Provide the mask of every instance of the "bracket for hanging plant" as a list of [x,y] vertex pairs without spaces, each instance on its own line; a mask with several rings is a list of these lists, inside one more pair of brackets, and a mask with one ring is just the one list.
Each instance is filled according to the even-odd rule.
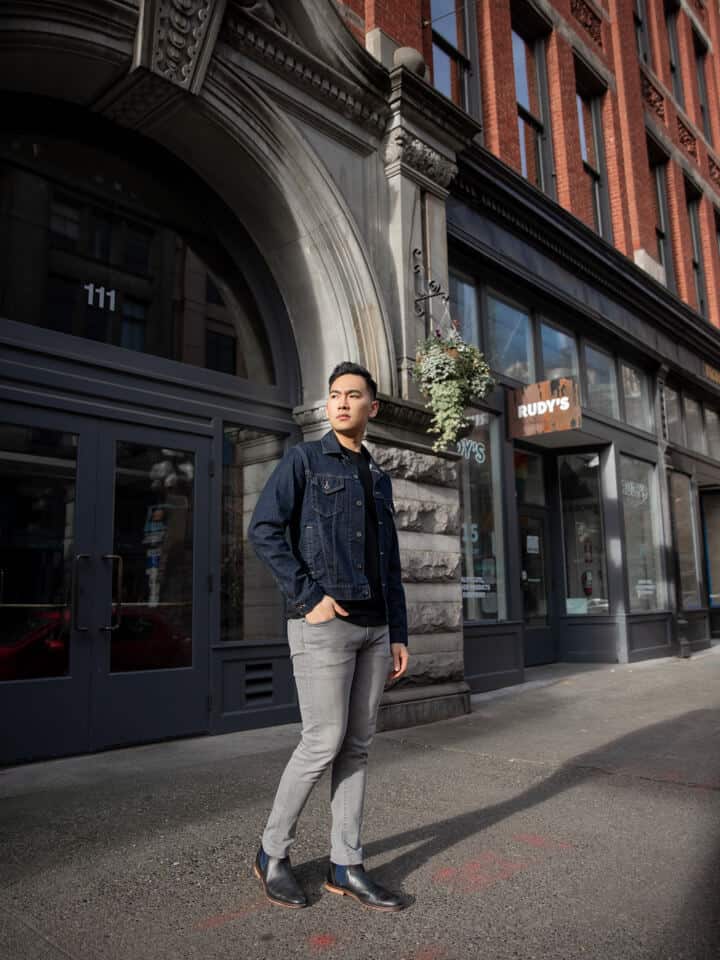
[[438,281],[428,278],[426,274],[423,259],[423,251],[419,248],[414,248],[413,253],[414,264],[413,269],[415,277],[415,291],[414,306],[415,312],[418,317],[425,315],[426,309],[425,305],[428,301],[438,297],[442,298],[442,302],[445,306],[449,301],[449,296]]

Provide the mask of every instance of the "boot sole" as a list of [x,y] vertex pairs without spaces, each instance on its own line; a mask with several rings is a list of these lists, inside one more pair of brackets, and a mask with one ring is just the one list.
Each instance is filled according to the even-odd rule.
[[253,864],[253,873],[260,881],[265,895],[270,903],[289,909],[302,909],[307,907],[307,903],[301,904],[294,904],[278,900],[274,898],[269,894],[264,880],[256,864]]
[[383,906],[370,904],[363,900],[356,894],[345,889],[334,886],[326,881],[324,884],[325,889],[332,893],[343,896],[348,896],[354,899],[366,908],[380,912],[399,912],[404,909],[404,905],[392,906]]

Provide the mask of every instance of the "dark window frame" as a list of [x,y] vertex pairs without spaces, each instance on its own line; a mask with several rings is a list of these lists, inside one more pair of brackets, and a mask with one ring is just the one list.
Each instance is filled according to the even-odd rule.
[[653,177],[655,187],[658,218],[655,228],[661,262],[665,270],[665,285],[671,292],[676,292],[676,282],[668,201],[667,178],[667,172],[670,159],[655,140],[648,134],[647,140],[649,164]]
[[700,205],[703,195],[685,178],[685,186],[686,206],[690,229],[692,245],[692,265],[698,311],[703,318],[707,319],[707,290],[705,272],[702,251],[702,237],[700,227]]
[[[549,87],[548,83],[546,51],[547,41],[553,26],[531,6],[518,2],[511,3],[512,21],[511,28],[513,34],[517,35],[522,42],[532,47],[534,57],[540,112],[538,117],[516,99],[516,104],[519,122],[523,122],[534,128],[537,139],[537,149],[540,183],[537,187],[553,199],[556,199],[554,160],[552,142]],[[517,84],[514,76],[516,93]]]
[[707,80],[705,67],[708,49],[704,41],[694,28],[692,31],[698,99],[701,121],[700,125],[707,141],[712,144],[712,131],[708,98]]
[[665,20],[668,39],[669,57],[669,65],[673,95],[679,106],[685,110],[685,100],[680,62],[679,46],[677,34],[677,20],[679,12],[679,5],[667,3],[665,10]]
[[652,67],[652,53],[646,0],[634,0],[633,7],[633,14],[638,55],[640,61],[650,67]]
[[[607,92],[607,88],[603,81],[576,55],[575,62],[577,120],[580,137],[582,160],[584,170],[591,182],[593,195],[593,211],[596,233],[610,243],[614,242],[608,191],[608,182],[602,114],[604,98]],[[597,166],[593,166],[587,158],[587,149],[585,144],[584,123],[582,108],[583,103],[589,107]]]
[[431,42],[433,50],[432,61],[432,84],[435,89],[442,93],[435,85],[435,68],[434,47],[438,48],[446,55],[457,70],[459,86],[459,96],[457,100],[451,94],[449,98],[454,104],[469,113],[475,105],[471,101],[469,78],[472,72],[472,62],[470,54],[473,48],[470,18],[464,3],[458,3],[453,12],[456,16],[463,32],[465,50],[453,44],[441,33],[433,28],[434,21],[432,17],[432,0],[430,0],[430,19],[424,23],[431,28]]

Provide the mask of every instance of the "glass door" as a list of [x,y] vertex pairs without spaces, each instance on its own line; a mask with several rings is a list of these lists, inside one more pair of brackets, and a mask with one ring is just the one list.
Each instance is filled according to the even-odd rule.
[[523,506],[519,511],[521,585],[525,626],[525,667],[554,662],[557,658],[556,644],[550,622],[549,582],[547,545],[548,541],[546,509]]
[[99,575],[98,639],[95,648],[92,711],[92,740],[94,748],[200,732],[208,728],[208,513],[209,439],[113,424],[105,427],[100,442],[98,533]]
[[92,640],[93,577],[97,571],[93,548],[95,512],[95,474],[98,434],[93,424],[82,419],[5,404],[0,429],[0,732],[0,764],[89,750],[88,705]]

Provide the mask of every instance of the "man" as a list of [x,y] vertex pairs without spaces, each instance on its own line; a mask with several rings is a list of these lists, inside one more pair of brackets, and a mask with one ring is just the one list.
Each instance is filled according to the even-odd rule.
[[331,798],[332,822],[330,865],[325,888],[334,893],[351,896],[370,908],[387,911],[403,909],[402,900],[372,880],[364,871],[361,832],[368,749],[374,735],[379,704],[387,680],[396,681],[407,669],[407,619],[390,478],[380,469],[362,444],[368,421],[378,414],[377,387],[368,370],[348,361],[336,367],[330,377],[326,411],[332,429],[320,440],[293,446],[275,469],[262,492],[250,523],[249,538],[286,596],[289,606],[288,637],[302,720],[302,739],[283,772],[254,866],[267,897],[275,904],[298,909],[308,902],[291,869],[288,852],[296,833],[297,821],[314,786],[326,768],[332,767]]

